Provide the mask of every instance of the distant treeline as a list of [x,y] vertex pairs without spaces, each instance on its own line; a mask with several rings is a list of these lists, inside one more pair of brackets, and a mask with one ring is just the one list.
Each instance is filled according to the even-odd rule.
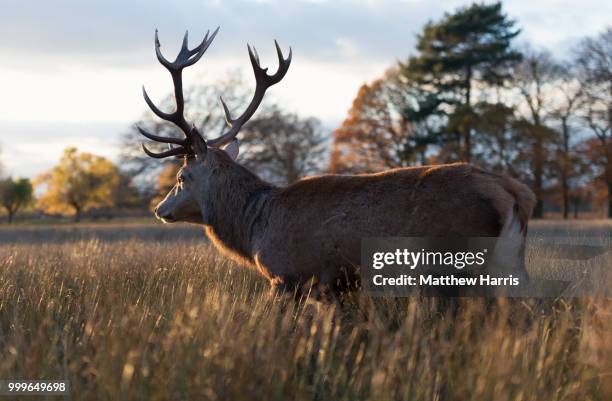
[[[401,50],[407,58],[391,66],[382,77],[361,86],[343,123],[329,136],[316,118],[299,116],[266,99],[255,117],[242,129],[239,162],[270,182],[285,185],[305,176],[324,172],[343,173],[374,172],[396,167],[454,162],[469,162],[493,171],[511,175],[530,185],[539,200],[533,217],[543,217],[545,212],[558,213],[566,217],[588,214],[595,217],[612,217],[612,28],[608,27],[598,36],[583,39],[565,60],[560,60],[546,51],[516,44],[520,37],[519,23],[504,13],[501,3],[467,5],[426,24],[418,36],[416,48]],[[143,215],[175,185],[180,160],[148,158],[141,150],[142,137],[133,126],[124,136],[118,166],[104,158],[68,147],[57,166],[33,181],[7,178],[0,182],[0,202],[10,222],[19,210],[28,210],[29,218],[63,216],[100,218]],[[218,101],[220,94],[231,107],[247,104],[252,94],[236,72],[213,85],[186,87],[189,121],[196,121],[200,132],[213,134],[221,131],[225,122]],[[156,119],[148,111],[137,124],[162,136],[178,135],[171,124]],[[173,98],[170,93],[162,106],[171,110]],[[151,144],[153,150],[161,150],[161,144]]]

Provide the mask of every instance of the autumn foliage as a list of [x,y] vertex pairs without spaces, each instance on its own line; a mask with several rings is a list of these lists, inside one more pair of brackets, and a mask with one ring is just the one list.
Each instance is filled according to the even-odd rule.
[[48,213],[58,213],[74,215],[76,221],[80,220],[81,214],[85,211],[96,207],[113,206],[120,179],[118,168],[110,161],[103,157],[84,152],[79,152],[74,146],[65,150],[58,165],[48,172],[40,176],[37,180],[37,185],[43,187],[45,191],[38,201],[38,207]]
[[360,88],[345,119],[340,127],[334,131],[332,149],[330,159],[329,170],[335,173],[374,172],[401,166],[402,162],[398,155],[402,143],[404,139],[402,126],[394,114],[385,79],[379,79],[370,84],[363,84]]

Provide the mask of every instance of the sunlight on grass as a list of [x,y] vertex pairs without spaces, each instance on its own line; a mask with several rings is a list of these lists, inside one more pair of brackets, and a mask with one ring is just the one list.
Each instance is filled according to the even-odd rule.
[[0,245],[0,378],[70,379],[73,400],[166,400],[170,399],[353,400],[554,400],[604,400],[607,389],[601,385],[610,379],[610,300],[502,301],[489,305],[478,299],[463,300],[456,315],[433,299],[374,299],[355,293],[341,305],[306,302],[298,305],[285,298],[269,298],[267,283],[254,272],[227,261],[200,238],[171,243],[133,238],[115,241],[95,239],[69,240],[59,243]]

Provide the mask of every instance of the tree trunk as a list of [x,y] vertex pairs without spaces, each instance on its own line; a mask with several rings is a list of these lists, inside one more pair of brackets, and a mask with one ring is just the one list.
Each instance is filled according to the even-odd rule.
[[420,151],[420,155],[421,165],[423,166],[427,165],[427,158],[425,149],[424,149]]
[[563,208],[563,217],[564,219],[568,219],[569,213],[569,192],[567,180],[567,177],[562,172],[561,181],[562,186]]
[[537,138],[534,144],[534,173],[534,192],[536,196],[536,203],[533,214],[533,218],[542,218],[544,210],[543,209],[543,202],[542,198],[543,192],[543,146],[541,138]]
[[79,223],[81,219],[81,209],[79,207],[75,207],[75,213],[74,222]]
[[289,185],[297,181],[300,177],[295,168],[291,165],[290,165],[286,167],[285,175],[286,185]]
[[604,174],[608,191],[607,196],[608,201],[607,204],[607,217],[612,219],[612,143],[604,142],[604,151],[606,164]]
[[612,177],[608,176],[607,189],[608,187],[608,206],[607,217],[612,219]]
[[567,118],[562,118],[563,142],[563,153],[561,163],[562,163],[561,170],[561,181],[563,201],[563,218],[568,220],[569,210],[569,143],[569,128],[567,122]]
[[574,219],[578,219],[579,214],[579,210],[580,202],[578,199],[575,203],[574,201]]
[[[470,163],[471,159],[471,123],[465,124],[465,120],[462,124],[462,135],[464,143],[463,158],[466,163]],[[465,100],[464,111],[471,113],[471,81],[473,73],[472,66],[468,65],[466,73],[465,86]],[[463,117],[471,121],[471,115]]]
[[465,129],[464,138],[464,160],[466,163],[470,163],[471,159],[471,131],[470,127],[466,127]]
[[8,224],[12,224],[14,215],[14,212],[12,210],[8,210],[7,219],[8,217]]
[[542,202],[541,198],[537,197],[536,200],[536,204],[534,208],[533,214],[533,218],[543,218],[544,209],[543,208],[543,200]]

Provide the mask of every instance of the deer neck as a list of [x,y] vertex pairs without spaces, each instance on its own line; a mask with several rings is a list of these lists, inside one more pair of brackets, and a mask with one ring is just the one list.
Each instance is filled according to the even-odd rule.
[[275,193],[275,187],[265,182],[255,175],[238,164],[232,163],[231,168],[224,168],[222,173],[211,175],[211,186],[205,197],[202,207],[206,234],[216,247],[244,262],[253,263],[253,250],[256,240],[267,224],[270,209],[270,205]]

